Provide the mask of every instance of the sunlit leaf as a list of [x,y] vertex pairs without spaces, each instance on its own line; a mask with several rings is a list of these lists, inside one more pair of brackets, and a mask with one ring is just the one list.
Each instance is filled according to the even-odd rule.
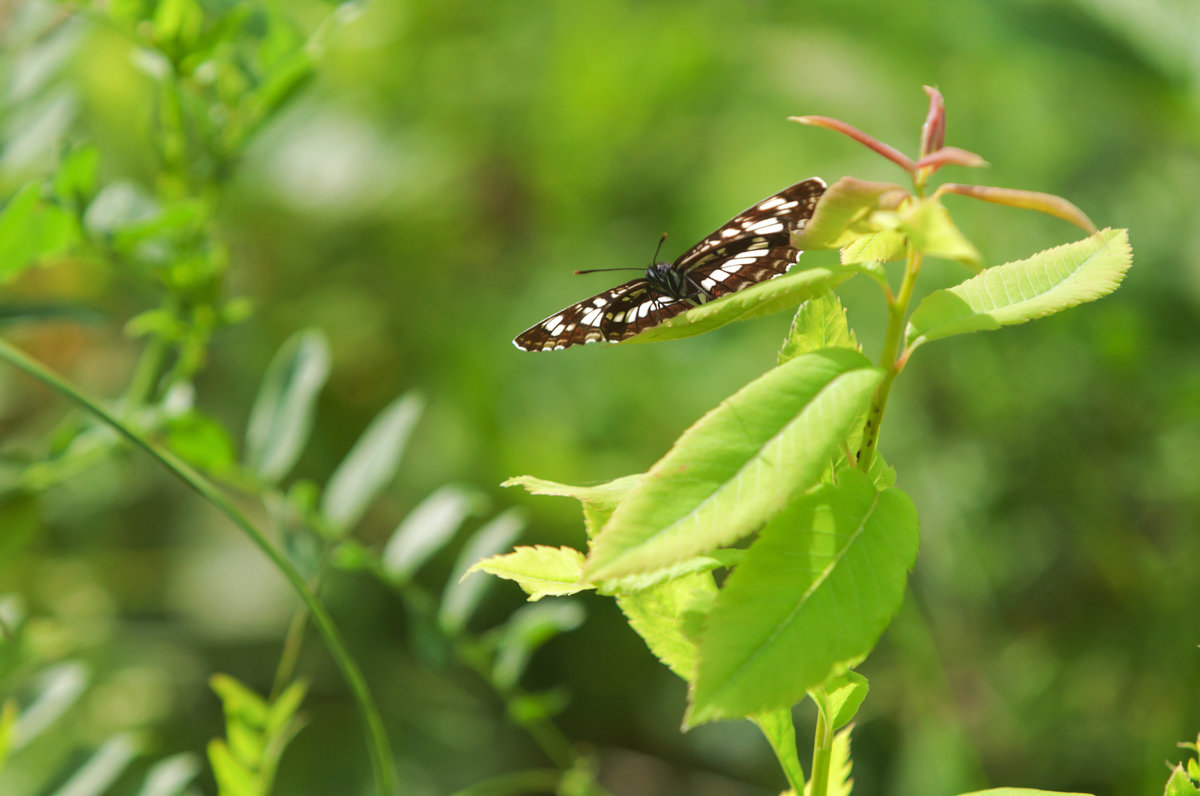
[[627,617],[630,625],[643,639],[652,653],[678,676],[689,682],[694,678],[696,659],[696,643],[684,629],[690,617],[706,615],[718,593],[712,574],[698,573],[677,578],[639,592],[617,595],[617,604]]
[[1073,792],[1066,792],[1048,791],[1036,789],[1024,788],[1001,787],[997,788],[961,794],[958,796],[1093,796],[1092,794],[1088,794]]
[[896,488],[877,492],[864,474],[847,470],[836,485],[824,484],[796,500],[764,528],[744,559],[725,582],[707,624],[688,722],[693,725],[716,719],[744,716],[793,705],[840,667],[852,665],[868,653],[902,602],[907,573],[914,563],[918,544],[917,514],[910,499]]
[[873,234],[880,230],[860,226],[877,206],[881,196],[892,191],[902,191],[899,185],[888,183],[869,182],[850,177],[844,177],[831,184],[819,201],[812,218],[801,232],[792,235],[793,245],[803,250],[811,250],[837,248],[845,245],[865,234]]
[[194,410],[170,419],[166,426],[166,441],[169,448],[186,461],[200,469],[216,473],[228,472],[234,463],[235,455],[233,443],[223,425],[213,419]]
[[0,710],[0,769],[2,769],[12,743],[18,712],[17,703],[12,699],[6,699]]
[[891,229],[885,229],[872,233],[866,233],[856,237],[841,248],[840,259],[843,265],[872,262],[889,262],[905,258],[905,237],[898,231]]
[[826,349],[792,359],[749,384],[693,425],[619,506],[594,542],[585,574],[592,581],[651,571],[727,545],[751,532],[786,505],[791,496],[815,484],[882,377],[860,353],[847,349]]
[[578,582],[583,571],[584,554],[571,547],[537,546],[517,546],[513,552],[484,559],[471,566],[467,571],[468,575],[476,571],[482,571],[517,583],[528,595],[531,602],[539,600],[546,596],[560,596],[574,594],[594,587]]
[[625,341],[627,343],[641,343],[683,338],[711,331],[729,323],[757,318],[795,306],[814,296],[827,291],[853,276],[854,272],[847,269],[816,267],[806,269],[798,266],[787,274],[765,281],[707,303],[664,321]]
[[575,486],[560,484],[531,476],[520,476],[508,479],[501,486],[523,486],[530,494],[573,497],[581,502],[584,514],[586,534],[589,539],[593,538],[608,520],[619,503],[645,478],[644,473],[622,477],[606,483],[590,486]]
[[981,257],[978,251],[957,228],[946,209],[934,199],[921,199],[906,204],[898,215],[900,230],[916,250],[926,255],[953,260],[976,270],[980,269]]
[[295,333],[282,345],[267,367],[249,418],[246,434],[246,465],[269,482],[278,481],[291,470],[307,442],[312,426],[316,400],[329,375],[330,359],[328,343],[321,332],[310,329]]
[[382,570],[391,577],[404,580],[411,577],[425,561],[448,543],[465,519],[481,509],[483,501],[478,494],[456,486],[446,486],[437,490],[411,511],[400,524],[389,539],[381,555]]
[[439,611],[439,624],[450,630],[457,630],[464,626],[478,605],[491,580],[486,578],[470,578],[463,580],[463,576],[476,563],[509,548],[526,525],[523,513],[517,509],[511,509],[499,515],[474,533],[460,554],[443,595]]
[[208,755],[214,778],[217,783],[220,796],[262,796],[264,790],[260,777],[237,760],[223,741],[214,738],[207,746]]
[[933,292],[920,303],[910,319],[906,336],[909,347],[948,336],[1027,322],[1104,296],[1116,289],[1131,263],[1132,255],[1126,230],[1107,229],[1083,240],[1043,251],[1030,258],[990,268],[954,287]]
[[65,201],[84,204],[94,195],[99,157],[99,150],[92,144],[73,147],[68,151],[59,164],[53,179],[54,192]]
[[804,772],[797,753],[795,727],[790,708],[764,713],[749,717],[760,729],[771,746],[787,777],[789,782],[801,783],[805,781]]
[[788,335],[778,355],[779,365],[799,355],[830,347],[840,347],[859,350],[859,345],[852,330],[848,326],[844,309],[836,294],[831,291],[806,301],[798,310],[794,318]]
[[289,723],[293,721],[307,693],[307,684],[302,681],[294,681],[287,686],[269,706],[265,727],[268,736],[276,736],[282,733]]
[[1185,772],[1182,766],[1177,765],[1172,771],[1164,792],[1164,796],[1200,796],[1200,790]]
[[835,675],[824,683],[825,703],[828,708],[829,715],[825,717],[827,726],[831,729],[837,730],[849,723],[855,716],[869,689],[867,679],[856,671],[847,671]]
[[255,692],[232,677],[222,673],[217,673],[210,678],[209,685],[220,699],[225,715],[236,717],[240,722],[256,728],[262,728],[266,726],[269,709],[267,702]]
[[411,432],[425,404],[419,395],[410,393],[398,398],[376,416],[332,475],[322,495],[321,512],[339,532],[346,532],[358,522],[370,504],[395,475]]

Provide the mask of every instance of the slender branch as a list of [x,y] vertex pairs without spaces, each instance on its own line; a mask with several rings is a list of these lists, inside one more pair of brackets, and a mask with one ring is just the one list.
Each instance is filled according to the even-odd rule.
[[814,743],[811,778],[810,777],[808,796],[826,796],[828,791],[829,777],[832,758],[832,733],[828,730],[825,720],[823,710],[819,710],[814,735]]
[[0,340],[0,359],[46,385],[90,413],[148,454],[181,481],[214,506],[250,539],[285,577],[310,611],[332,656],[347,682],[358,706],[369,742],[368,747],[379,796],[396,796],[397,786],[394,763],[382,720],[365,680],[326,608],[306,585],[302,576],[295,568],[227,497],[202,475],[176,456],[152,443],[58,375],[46,368],[6,341]]
[[893,382],[908,358],[901,358],[900,351],[908,308],[923,257],[910,243],[907,247],[905,271],[900,288],[895,297],[887,302],[889,318],[880,364],[885,375],[872,400],[865,426],[863,444],[858,463],[858,469],[868,473],[872,465],[877,447],[881,422]]

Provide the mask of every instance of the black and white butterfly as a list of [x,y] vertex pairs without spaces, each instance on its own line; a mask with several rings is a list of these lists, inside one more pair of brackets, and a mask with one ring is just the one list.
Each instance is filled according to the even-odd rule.
[[640,277],[568,307],[525,330],[512,341],[517,348],[528,351],[556,350],[593,341],[622,341],[698,305],[786,273],[803,252],[791,246],[791,234],[804,228],[826,186],[820,178],[809,178],[764,199],[740,213],[671,263],[653,262]]

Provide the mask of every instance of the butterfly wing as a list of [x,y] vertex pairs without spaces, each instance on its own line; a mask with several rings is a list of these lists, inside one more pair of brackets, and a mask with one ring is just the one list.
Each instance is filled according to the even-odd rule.
[[672,266],[683,272],[712,299],[786,273],[803,252],[791,246],[791,234],[801,229],[812,216],[817,202],[825,190],[825,183],[818,178],[809,178],[764,199],[737,215],[679,257]]
[[524,331],[514,339],[514,345],[521,350],[530,351],[556,350],[570,346],[603,340],[613,342],[622,341],[693,306],[687,302],[660,295],[645,278],[639,278],[618,286],[566,308]]
[[[826,186],[819,178],[809,178],[764,199],[739,214],[680,256],[671,267],[685,274],[701,290],[688,298],[701,301],[725,295],[785,273],[798,259],[802,252],[791,245],[790,234],[804,228]],[[554,350],[602,340],[614,342],[625,340],[694,306],[692,301],[671,297],[642,277],[618,286],[566,308],[521,333],[513,341],[517,348],[528,351]]]

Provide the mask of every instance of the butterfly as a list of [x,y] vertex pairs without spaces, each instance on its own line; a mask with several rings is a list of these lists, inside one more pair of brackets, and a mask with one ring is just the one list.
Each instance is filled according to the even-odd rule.
[[[803,253],[791,245],[791,234],[804,228],[827,185],[816,177],[799,182],[762,200],[738,214],[671,263],[653,261],[642,276],[567,307],[525,330],[512,341],[518,349],[529,351],[556,350],[601,340],[615,342],[624,340],[696,306],[786,273]],[[642,270],[640,268],[575,271],[579,273],[618,270]]]

